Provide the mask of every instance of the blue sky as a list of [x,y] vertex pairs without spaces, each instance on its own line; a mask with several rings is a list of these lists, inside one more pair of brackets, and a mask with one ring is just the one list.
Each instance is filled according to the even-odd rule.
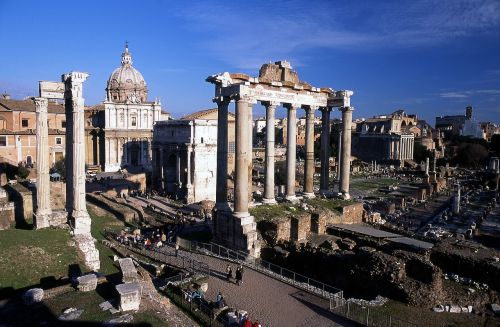
[[[213,87],[204,80],[209,75],[225,71],[246,73],[255,77],[261,64],[271,61],[289,60],[301,79],[315,86],[353,90],[354,117],[369,117],[403,108],[434,124],[435,115],[463,114],[467,105],[473,105],[477,120],[500,122],[500,0],[320,1],[133,1],[126,0],[46,1],[0,0],[0,92],[6,91],[16,98],[36,95],[38,80],[58,80],[61,74],[73,70],[85,71],[92,74],[83,87],[87,104],[96,104],[104,99],[106,82],[113,69],[119,66],[125,40],[128,40],[135,66],[145,77],[149,90],[149,99],[161,98],[163,106],[176,117],[201,109],[212,107]],[[262,107],[256,106],[254,116],[263,115]]]

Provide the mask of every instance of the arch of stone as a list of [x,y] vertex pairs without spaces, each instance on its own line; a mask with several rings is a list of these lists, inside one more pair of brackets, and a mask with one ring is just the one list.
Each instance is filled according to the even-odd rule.
[[[259,101],[266,109],[265,185],[263,202],[270,204],[275,203],[274,166],[274,123],[276,107],[281,105],[287,109],[286,194],[286,199],[292,201],[296,199],[295,181],[296,161],[296,124],[297,110],[304,109],[306,113],[306,155],[303,197],[314,197],[313,179],[315,167],[314,162],[314,118],[316,110],[322,111],[321,157],[321,179],[320,192],[327,193],[329,188],[329,123],[330,112],[337,107],[342,113],[342,126],[340,168],[340,191],[344,199],[349,199],[349,186],[352,110],[350,99],[354,92],[347,90],[336,91],[330,88],[318,88],[299,80],[298,76],[287,61],[279,61],[275,63],[264,64],[261,68],[258,77],[252,77],[245,74],[227,72],[210,76],[205,80],[215,85],[215,96],[213,100],[218,106],[217,169],[216,213],[214,217],[214,233],[217,241],[233,248],[244,251],[255,257],[260,257],[260,245],[257,239],[256,222],[249,213],[248,206],[251,196],[252,174],[252,107]],[[227,177],[228,139],[228,107],[230,102],[235,102],[235,164],[234,203],[232,208],[228,201]]]

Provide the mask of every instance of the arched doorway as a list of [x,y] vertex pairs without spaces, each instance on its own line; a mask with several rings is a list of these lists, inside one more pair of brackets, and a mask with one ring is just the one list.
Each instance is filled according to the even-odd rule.
[[130,157],[130,165],[133,166],[137,166],[139,165],[140,149],[138,145],[136,144],[132,144],[129,149]]

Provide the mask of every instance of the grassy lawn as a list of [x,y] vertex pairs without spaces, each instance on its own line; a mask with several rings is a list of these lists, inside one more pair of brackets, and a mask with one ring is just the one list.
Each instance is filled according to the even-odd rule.
[[11,229],[0,231],[0,247],[1,251],[0,260],[0,290],[4,288],[10,288],[17,289],[40,284],[42,280],[44,285],[51,284],[60,278],[68,275],[68,269],[69,265],[77,263],[77,254],[75,248],[68,245],[70,238],[69,230],[54,229],[34,230]]
[[292,204],[286,203],[281,203],[274,205],[262,205],[249,209],[250,214],[255,217],[255,221],[267,220],[271,220],[303,212],[303,209],[299,207]]
[[355,203],[355,201],[351,200],[334,199],[330,199],[312,198],[314,199],[309,199],[305,200],[306,203],[314,207],[324,208],[328,209],[332,211],[336,211],[340,213],[342,213],[342,208],[345,206]]
[[375,179],[371,179],[357,178],[351,180],[351,188],[353,189],[364,190],[375,190],[381,187],[388,186],[397,183],[398,181],[394,179],[387,178]]

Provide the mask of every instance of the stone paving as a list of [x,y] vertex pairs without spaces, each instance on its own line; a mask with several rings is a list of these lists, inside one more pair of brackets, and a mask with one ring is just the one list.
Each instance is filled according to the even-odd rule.
[[[247,311],[252,322],[257,319],[264,326],[354,326],[354,323],[347,322],[331,314],[328,310],[328,301],[310,294],[292,286],[246,267],[243,276],[243,282],[239,287],[234,281],[228,282],[226,278],[225,270],[229,262],[233,271],[233,277],[238,264],[212,257],[180,250],[179,254],[208,264],[212,271],[209,281],[209,286],[204,298],[215,301],[218,291],[222,293],[228,305],[233,308]],[[178,266],[182,266],[182,259],[175,256],[172,248],[167,247],[163,250],[171,255],[167,257],[167,263]]]

